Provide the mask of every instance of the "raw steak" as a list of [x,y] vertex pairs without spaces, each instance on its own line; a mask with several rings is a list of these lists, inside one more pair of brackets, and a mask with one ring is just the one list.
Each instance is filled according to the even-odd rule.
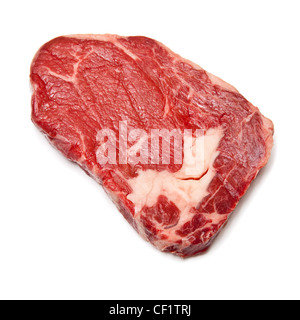
[[[75,35],[57,38],[47,43],[37,52],[31,67],[31,81],[33,89],[32,104],[32,121],[47,137],[51,143],[69,159],[75,162],[103,186],[124,216],[140,235],[160,250],[184,257],[192,256],[208,248],[261,168],[267,163],[273,143],[273,123],[266,118],[234,88],[220,79],[210,74],[197,65],[179,56],[157,41],[143,37],[123,37],[112,35]],[[169,155],[165,156],[164,142],[170,141]],[[179,133],[183,134],[182,144],[178,143]]]

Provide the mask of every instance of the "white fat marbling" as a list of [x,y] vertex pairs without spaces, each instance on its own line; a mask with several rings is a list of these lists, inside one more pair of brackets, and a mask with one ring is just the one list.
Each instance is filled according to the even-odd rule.
[[[155,205],[159,196],[164,195],[178,207],[181,213],[188,213],[190,208],[195,206],[208,194],[207,189],[215,174],[213,166],[214,161],[219,153],[217,150],[219,143],[224,133],[221,128],[207,130],[206,134],[193,139],[192,138],[185,140],[184,151],[184,158],[182,167],[177,173],[171,173],[167,170],[159,172],[154,170],[140,170],[137,177],[128,181],[132,189],[132,193],[128,195],[128,199],[134,203],[136,214],[138,214],[144,206],[150,207]],[[200,154],[196,157],[194,156]]]

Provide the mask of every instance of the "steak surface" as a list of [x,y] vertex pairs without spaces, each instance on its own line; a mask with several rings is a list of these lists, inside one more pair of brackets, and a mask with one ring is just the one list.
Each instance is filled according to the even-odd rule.
[[207,72],[197,65],[179,56],[157,41],[144,37],[122,37],[114,35],[74,35],[55,38],[42,46],[33,59],[30,77],[33,90],[32,101],[32,121],[46,136],[52,144],[69,159],[75,162],[101,184],[124,216],[139,234],[160,250],[184,257],[191,256],[206,250],[221,229],[259,171],[268,161],[273,143],[273,123],[266,118],[232,86]]

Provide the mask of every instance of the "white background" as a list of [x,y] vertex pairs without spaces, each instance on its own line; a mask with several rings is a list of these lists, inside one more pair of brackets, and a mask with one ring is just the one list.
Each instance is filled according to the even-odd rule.
[[[300,82],[299,1],[127,1],[3,1],[0,6],[1,54],[0,62],[1,84],[0,134],[1,139],[0,248],[0,299],[296,299],[300,299],[300,240],[299,231],[300,221],[299,154],[300,104],[299,100]],[[267,167],[262,171],[238,206],[230,221],[205,255],[184,260],[158,251],[139,237],[123,218],[98,185],[75,165],[65,159],[51,147],[30,121],[30,102],[29,67],[34,54],[42,44],[57,36],[76,33],[113,33],[123,35],[144,35],[159,40],[176,52],[232,84],[266,116],[272,119],[275,125],[275,146]]]

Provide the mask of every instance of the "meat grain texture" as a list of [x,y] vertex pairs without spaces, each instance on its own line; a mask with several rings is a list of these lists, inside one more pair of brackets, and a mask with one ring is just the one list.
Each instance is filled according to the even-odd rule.
[[[266,118],[232,86],[207,72],[197,65],[179,56],[157,41],[144,37],[122,37],[114,35],[75,35],[56,38],[42,46],[33,59],[30,76],[33,89],[32,102],[32,121],[59,151],[76,163],[103,186],[123,215],[138,233],[160,250],[184,257],[193,256],[207,249],[221,229],[259,171],[268,161],[273,143],[273,123]],[[97,137],[99,130],[108,128],[119,134],[119,124],[125,121],[132,128],[140,128],[149,133],[154,129],[202,130],[203,136],[199,138],[205,151],[201,172],[197,171],[187,174],[185,169],[191,164],[183,154],[183,164],[142,163],[130,164],[100,164],[97,160],[97,153],[102,142]],[[136,141],[129,141],[128,148],[137,148]],[[117,143],[117,160],[120,147]],[[172,150],[171,159],[175,158]]]

